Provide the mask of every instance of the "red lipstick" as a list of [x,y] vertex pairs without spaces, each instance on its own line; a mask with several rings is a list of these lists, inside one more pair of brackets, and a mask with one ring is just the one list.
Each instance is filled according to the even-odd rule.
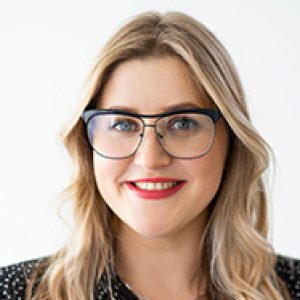
[[[130,181],[126,182],[127,187],[137,196],[140,198],[147,200],[158,200],[166,198],[171,196],[178,192],[185,184],[186,182],[182,180],[174,178],[167,178],[157,177],[155,178],[143,178]],[[156,183],[161,182],[159,183],[168,182],[176,182],[176,185],[172,187],[162,190],[151,190],[141,189],[134,184],[138,182]]]

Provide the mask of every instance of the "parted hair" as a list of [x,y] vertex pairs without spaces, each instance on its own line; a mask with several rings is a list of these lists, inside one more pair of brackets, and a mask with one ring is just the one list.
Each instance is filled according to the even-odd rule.
[[[82,111],[87,107],[91,107],[100,94],[105,83],[110,78],[110,74],[123,62],[135,59],[162,58],[169,56],[175,56],[185,63],[197,87],[206,93],[212,104],[220,110],[228,129],[230,140],[228,155],[221,184],[217,193],[209,207],[209,218],[201,240],[201,254],[205,258],[199,266],[199,279],[203,272],[208,280],[209,295],[218,299],[276,300],[289,299],[286,290],[274,270],[276,256],[268,240],[268,208],[265,182],[263,176],[270,162],[270,149],[251,123],[243,89],[236,69],[228,52],[215,36],[202,24],[193,18],[183,13],[175,12],[160,13],[156,12],[145,12],[134,17],[121,26],[105,45],[97,58],[84,86],[82,100],[74,117],[62,132],[62,139],[74,163],[74,175],[71,183],[64,192],[66,199],[72,203],[74,216],[74,228],[67,244],[47,260],[33,276],[27,288],[27,299],[53,299],[94,300],[94,287],[104,273],[109,274],[114,261],[114,237],[113,224],[116,217],[106,204],[98,190],[93,172],[92,150],[88,143],[84,124],[81,118]],[[41,278],[34,294],[31,292],[39,273]]]

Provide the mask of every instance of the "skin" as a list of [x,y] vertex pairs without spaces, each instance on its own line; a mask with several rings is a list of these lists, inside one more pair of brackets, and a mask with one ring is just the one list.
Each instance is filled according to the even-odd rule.
[[[99,191],[108,205],[118,217],[119,221],[117,245],[116,268],[121,277],[129,283],[137,293],[151,299],[193,299],[197,292],[195,285],[191,284],[191,277],[196,271],[200,258],[199,242],[208,217],[207,208],[219,188],[226,158],[228,145],[228,140],[226,127],[222,119],[216,123],[216,136],[211,151],[201,158],[190,160],[173,159],[165,153],[157,141],[153,128],[147,128],[143,143],[135,155],[123,160],[113,160],[102,158],[94,152],[94,172]],[[163,112],[171,106],[188,102],[194,106],[208,108],[210,105],[202,93],[196,88],[184,63],[175,57],[166,57],[127,61],[116,68],[104,88],[99,100],[99,108],[122,108],[144,114],[154,114]],[[186,181],[185,186],[173,196],[157,201],[146,201],[137,197],[125,185],[126,181],[147,177],[169,177],[181,179]],[[147,119],[146,123],[153,123],[153,119]]]

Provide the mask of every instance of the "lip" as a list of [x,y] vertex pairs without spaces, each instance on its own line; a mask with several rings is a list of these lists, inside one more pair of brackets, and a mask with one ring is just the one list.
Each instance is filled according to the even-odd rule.
[[[165,178],[158,177],[154,178],[144,178],[135,180],[127,181],[126,184],[130,191],[140,198],[146,200],[159,200],[167,198],[175,194],[184,186],[186,182],[182,180],[173,178]],[[131,183],[134,182],[169,182],[171,181],[177,181],[181,182],[176,186],[165,190],[156,190],[152,191],[148,190],[141,190]]]
[[154,177],[152,178],[140,178],[135,180],[131,180],[128,182],[162,182],[179,181],[183,181],[182,179],[174,178],[158,177]]

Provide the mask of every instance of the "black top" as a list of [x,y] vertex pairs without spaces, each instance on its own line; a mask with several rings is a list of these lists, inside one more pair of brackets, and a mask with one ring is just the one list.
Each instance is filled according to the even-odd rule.
[[[32,272],[45,258],[38,259],[27,261],[5,267],[0,268],[0,300],[6,300],[10,299],[17,300],[21,300],[25,299],[25,292],[27,280]],[[278,256],[276,266],[275,268],[277,273],[286,285],[292,299],[300,299],[300,260],[297,260],[282,256]],[[138,300],[138,297],[131,291],[129,286],[127,286],[117,275],[113,278],[112,285],[115,300]],[[105,300],[109,299],[107,279],[104,274],[95,289],[95,300]]]

